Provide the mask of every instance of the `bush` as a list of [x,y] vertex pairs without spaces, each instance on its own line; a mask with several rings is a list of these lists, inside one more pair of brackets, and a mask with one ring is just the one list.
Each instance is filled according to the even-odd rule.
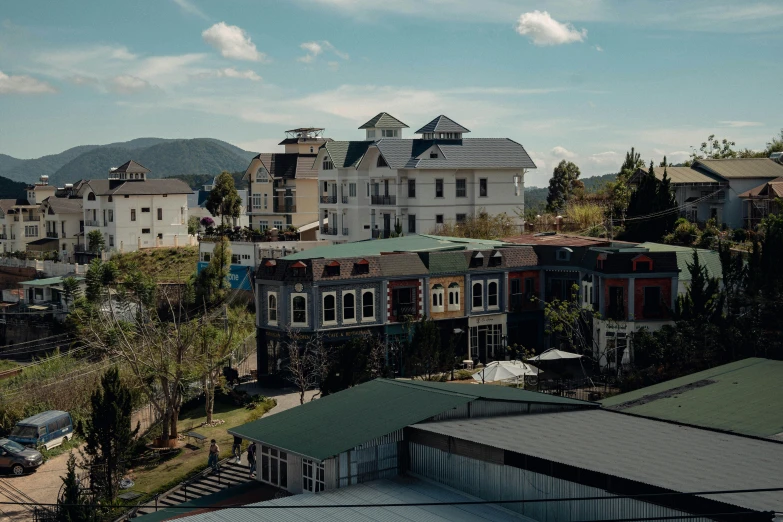
[[677,222],[676,226],[673,232],[663,237],[663,242],[669,244],[673,244],[689,246],[690,245],[699,238],[699,231],[697,226],[689,222],[684,218],[680,218]]
[[463,369],[456,371],[454,375],[454,380],[468,380],[472,379],[472,373],[474,373],[469,370]]
[[602,209],[598,204],[586,202],[571,203],[567,208],[564,216],[568,223],[580,230],[591,228],[601,224],[604,220],[604,213]]
[[607,233],[605,226],[597,224],[587,229],[586,235],[590,237],[595,237],[597,238],[606,237]]
[[716,225],[715,219],[710,219],[706,224],[704,229],[701,233],[696,242],[696,246],[703,248],[711,248],[718,237],[720,232]]
[[734,241],[737,242],[745,242],[748,238],[748,234],[746,230],[739,228],[741,229],[737,229],[733,230],[732,235]]

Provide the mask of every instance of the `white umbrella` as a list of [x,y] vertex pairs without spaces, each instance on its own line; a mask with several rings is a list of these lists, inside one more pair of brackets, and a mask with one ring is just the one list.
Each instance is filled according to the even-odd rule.
[[489,363],[485,368],[476,372],[472,375],[473,379],[482,382],[491,382],[508,380],[530,375],[538,375],[542,372],[537,368],[524,362],[515,360],[509,361],[497,361]]
[[548,361],[568,359],[574,359],[583,357],[584,356],[579,354],[568,352],[562,351],[555,348],[551,348],[546,350],[539,355],[528,359],[528,360],[539,361]]

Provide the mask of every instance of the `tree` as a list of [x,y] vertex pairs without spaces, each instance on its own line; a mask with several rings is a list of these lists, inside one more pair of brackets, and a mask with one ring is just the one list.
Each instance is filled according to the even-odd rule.
[[[307,337],[289,328],[287,332],[287,339],[286,344],[288,359],[288,380],[294,385],[300,396],[300,404],[304,403],[306,392],[318,388],[323,380],[328,374],[331,366],[331,355],[318,334]],[[311,400],[316,398],[320,393],[316,393]]]
[[716,322],[720,318],[723,311],[723,295],[720,288],[720,281],[716,278],[710,276],[706,266],[701,264],[698,251],[694,248],[692,262],[687,264],[691,280],[685,295],[679,295],[675,311],[675,319],[693,321],[699,324]]
[[188,218],[188,235],[194,235],[198,234],[200,226],[199,217],[192,215]]
[[579,181],[580,171],[577,165],[563,159],[554,170],[553,175],[549,183],[549,192],[547,198],[547,211],[554,213],[558,212],[564,209],[568,201],[577,189],[584,187],[583,183]]
[[94,253],[98,253],[104,250],[105,246],[105,242],[103,234],[98,230],[92,230],[87,234],[88,246],[89,251]]
[[234,180],[230,173],[224,171],[218,176],[206,202],[205,206],[210,213],[215,216],[219,215],[221,219],[221,225],[225,226],[227,218],[238,218],[241,211],[241,200],[235,186]]
[[381,340],[378,336],[367,333],[363,333],[350,339],[345,343],[333,348],[331,352],[332,363],[321,384],[321,390],[323,395],[334,393],[383,376],[387,374],[386,361],[386,355],[388,351],[387,343]]
[[62,282],[63,292],[63,297],[67,306],[70,307],[75,301],[81,297],[81,287],[79,281],[73,277],[65,277]]
[[783,128],[778,135],[772,137],[768,143],[765,151],[765,155],[768,156],[774,152],[783,152]]
[[119,270],[116,264],[112,261],[104,262],[97,258],[91,260],[85,279],[86,287],[86,297],[89,302],[96,304],[103,300],[106,295],[107,287],[117,281]]
[[208,265],[199,272],[195,278],[194,285],[197,304],[200,306],[210,305],[224,299],[230,287],[229,277],[232,257],[231,244],[226,236],[222,236],[216,242]]
[[605,211],[606,219],[624,221],[631,195],[631,191],[628,181],[639,169],[644,167],[644,163],[641,159],[640,153],[636,152],[634,146],[626,154],[625,160],[621,166],[616,181],[608,183],[605,190],[610,202]]
[[593,316],[598,317],[591,309],[582,306],[579,299],[579,288],[578,284],[573,284],[570,290],[570,298],[561,300],[556,298],[547,301],[544,305],[544,315],[546,322],[546,334],[555,336],[560,347],[569,352],[593,355],[592,344],[588,334]]
[[418,376],[424,380],[432,380],[440,374],[450,370],[454,362],[453,349],[451,345],[444,347],[441,342],[439,327],[435,321],[423,316],[419,321],[412,324],[412,336],[406,351],[406,359],[411,375]]
[[691,154],[692,160],[703,159],[720,159],[733,158],[737,157],[737,152],[731,148],[736,145],[736,143],[725,138],[721,140],[716,138],[714,134],[711,134],[706,141],[702,143],[698,151],[693,150]]
[[117,366],[112,366],[101,378],[101,387],[92,393],[90,413],[82,428],[85,438],[84,452],[88,455],[89,466],[98,482],[98,488],[104,498],[111,501],[115,499],[119,489],[119,483],[125,470],[125,462],[131,453],[134,440],[139,428],[132,429],[131,424],[132,406],[131,391],[121,382]]
[[67,472],[65,476],[61,478],[63,484],[60,496],[57,501],[56,514],[56,520],[59,522],[91,522],[99,520],[95,508],[92,506],[90,498],[83,493],[80,482],[76,474],[76,459],[72,452],[67,460]]
[[632,241],[642,242],[647,241],[661,241],[664,235],[673,230],[677,215],[677,204],[671,189],[670,181],[665,166],[662,180],[657,179],[653,162],[651,161],[648,171],[642,174],[637,188],[631,194],[627,210],[625,238]]

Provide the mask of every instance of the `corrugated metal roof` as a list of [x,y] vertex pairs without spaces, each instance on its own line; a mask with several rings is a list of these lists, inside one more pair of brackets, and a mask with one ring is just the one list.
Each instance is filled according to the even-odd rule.
[[373,128],[408,128],[408,126],[396,118],[385,112],[381,112],[358,128],[360,129]]
[[421,128],[415,132],[417,134],[435,132],[467,133],[471,131],[462,126],[451,119],[444,115],[439,115]]
[[[534,163],[522,145],[507,138],[469,138],[457,140],[421,140],[381,139],[375,143],[392,169],[407,169],[424,168],[428,169],[487,168],[531,169],[536,167]],[[416,159],[436,143],[443,153],[437,158]]]
[[112,169],[111,168],[112,172],[135,173],[148,173],[151,171],[134,160],[130,160],[119,167]]
[[760,358],[749,358],[612,397],[601,402],[603,406],[647,417],[667,420],[761,437],[772,437],[783,434],[783,362]]
[[[654,172],[657,179],[662,181],[664,172],[666,170],[667,175],[673,184],[694,183],[708,183],[712,184],[719,183],[723,183],[726,181],[708,173],[701,172],[690,167],[655,167]],[[648,173],[649,168],[645,167],[638,170],[644,173]]]
[[584,246],[609,246],[613,243],[607,239],[566,234],[559,234],[555,233],[542,235],[534,234],[527,234],[504,238],[503,241],[519,244],[533,245],[540,244],[575,247]]
[[[499,506],[488,504],[464,505],[451,505],[455,503],[480,499],[433,482],[411,477],[400,477],[392,479],[379,480],[350,486],[316,494],[301,494],[251,505],[278,506],[282,509],[244,509],[240,507],[202,513],[179,519],[188,522],[255,522],[306,521],[335,522],[340,521],[363,522],[405,522],[416,521],[439,522],[471,522],[531,521],[534,520]],[[406,506],[334,508],[329,507],[296,509],[297,506],[305,506],[401,504],[413,504],[418,503],[443,503],[435,506]]]
[[727,179],[740,178],[768,178],[773,179],[783,176],[783,165],[769,158],[737,158],[735,159],[706,159],[696,160],[693,165],[693,169],[703,169]]
[[418,255],[414,253],[401,253],[382,256],[378,259],[381,269],[381,274],[387,277],[427,274],[427,270],[424,264]]
[[44,200],[49,206],[55,214],[76,213],[82,213],[83,201],[81,198],[73,198],[65,197],[61,198],[50,196]]
[[502,386],[445,384],[377,379],[343,391],[229,430],[233,434],[319,460],[324,460],[371,440],[378,438],[480,398],[528,403],[565,404],[582,407],[591,403],[520,390]]
[[334,141],[328,142],[323,145],[326,149],[335,167],[342,168],[355,167],[364,155],[369,147],[373,142],[369,141]]
[[[458,420],[417,424],[416,428],[552,461],[680,492],[780,487],[783,482],[783,444],[666,423],[603,410],[581,410],[549,414]],[[761,492],[757,493],[727,494],[704,497],[754,510],[779,510],[783,504],[783,492]]]
[[771,199],[779,197],[783,197],[783,176],[744,192],[738,195],[739,198],[760,198]]
[[[675,252],[677,256],[677,264],[679,271],[678,280],[687,282],[691,280],[688,265],[693,262],[693,252],[694,248],[682,246],[662,244],[658,243],[646,242],[637,246],[648,249],[651,252]],[[722,279],[722,267],[718,252],[704,249],[696,249],[701,264],[707,267],[707,271],[711,277]]]
[[[46,286],[50,285],[61,284],[65,278],[69,277],[67,276],[63,277],[54,277],[42,279],[39,279],[21,282],[18,284],[29,286]],[[80,281],[84,279],[84,277],[78,276],[72,276],[74,280]]]

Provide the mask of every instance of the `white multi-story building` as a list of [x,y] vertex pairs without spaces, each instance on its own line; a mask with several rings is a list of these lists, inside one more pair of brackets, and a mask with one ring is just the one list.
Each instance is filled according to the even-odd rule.
[[313,165],[320,146],[332,140],[322,137],[323,128],[308,127],[286,130],[286,138],[279,144],[285,147],[285,153],[262,153],[253,158],[244,177],[249,183],[249,200],[248,213],[250,217],[250,228],[263,231],[272,228],[282,231],[291,225],[298,229],[318,220],[318,171]]
[[104,236],[105,248],[125,252],[156,246],[183,246],[190,243],[187,227],[187,196],[193,192],[185,182],[175,179],[147,179],[148,169],[132,160],[110,171],[108,179],[81,180],[73,189],[82,197],[84,217],[84,249],[88,248],[87,237],[92,230],[99,230]]
[[0,240],[2,252],[14,252],[27,250],[28,245],[37,241],[41,238],[47,238],[41,218],[40,203],[47,198],[55,195],[56,187],[48,185],[48,176],[43,175],[35,184],[26,186],[25,199],[8,199],[0,200]]
[[524,173],[536,166],[522,145],[505,138],[462,138],[470,131],[442,114],[417,131],[419,139],[402,139],[402,132],[406,125],[387,113],[380,113],[359,128],[366,131],[365,141],[328,141],[320,147],[316,160],[318,171],[320,238],[340,242],[389,237],[398,222],[403,234],[426,233],[447,222],[459,222],[481,210],[493,215],[505,213],[521,224],[524,207]]

